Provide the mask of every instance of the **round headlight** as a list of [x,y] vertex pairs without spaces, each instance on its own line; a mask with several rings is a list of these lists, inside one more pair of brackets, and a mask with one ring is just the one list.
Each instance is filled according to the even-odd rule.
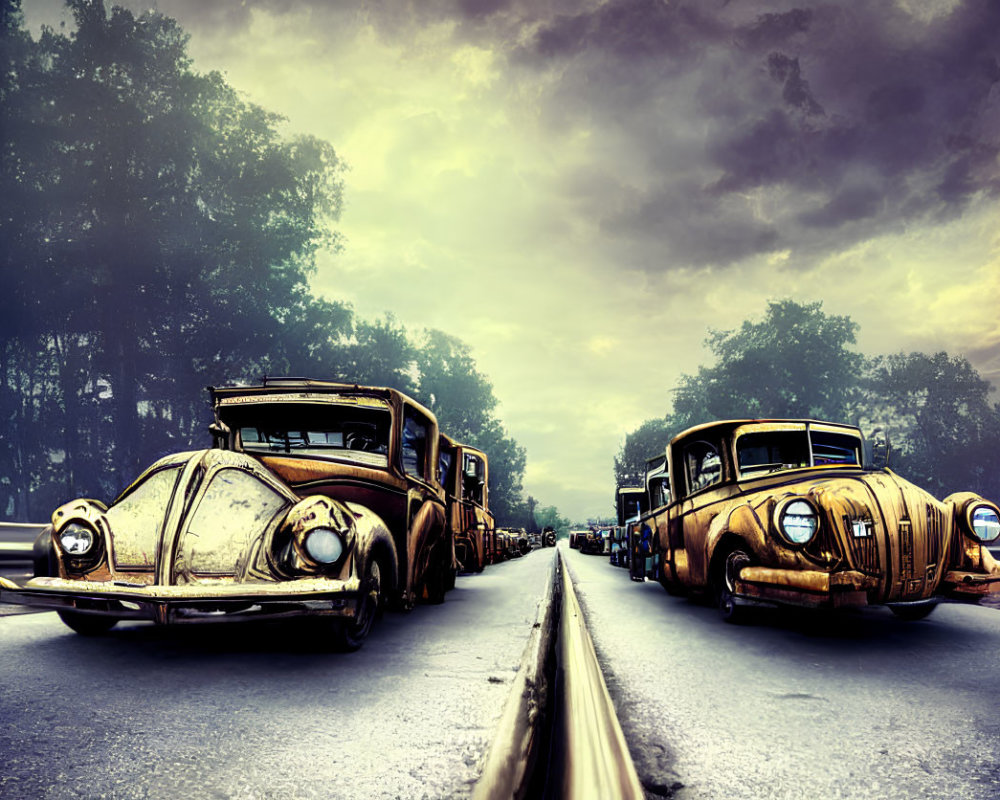
[[331,564],[339,560],[344,551],[344,546],[341,538],[335,531],[325,528],[316,528],[307,535],[304,544],[307,553],[315,562],[323,564]]
[[970,515],[971,526],[973,531],[980,541],[985,542],[992,542],[1000,536],[1000,518],[995,509],[985,506],[976,506]]
[[70,522],[59,533],[60,546],[65,553],[69,555],[79,556],[84,555],[91,551],[95,541],[94,532],[87,526],[74,522]]
[[809,542],[817,532],[819,525],[818,514],[811,504],[804,500],[795,500],[787,504],[782,511],[779,520],[779,526],[783,535],[793,544],[801,545]]

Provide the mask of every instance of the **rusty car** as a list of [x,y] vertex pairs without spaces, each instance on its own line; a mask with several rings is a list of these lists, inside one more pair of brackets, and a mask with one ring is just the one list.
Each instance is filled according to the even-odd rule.
[[585,532],[577,538],[577,546],[581,553],[588,554],[603,554],[605,547],[605,530],[594,528]]
[[495,560],[491,550],[494,546],[493,532],[495,528],[494,518],[488,508],[488,460],[486,454],[479,449],[457,442],[442,434],[439,440],[439,480],[445,490],[447,505],[447,519],[454,539],[456,556],[461,569],[466,572],[482,572],[485,566]]
[[35,577],[20,584],[0,577],[0,600],[55,609],[67,625],[81,634],[102,634],[121,620],[149,620],[160,624],[255,620],[305,616],[322,618],[325,640],[338,650],[360,648],[387,602],[406,610],[420,599],[440,603],[455,580],[454,543],[446,523],[444,492],[436,478],[438,426],[433,413],[397,390],[302,379],[265,379],[258,385],[211,388],[213,448],[167,455],[148,468],[109,505],[90,499],[74,500],[53,511],[51,525],[38,539]]
[[670,490],[665,503],[633,525],[633,535],[648,526],[657,563],[654,575],[670,593],[700,594],[716,602],[724,619],[739,622],[754,605],[844,608],[885,605],[902,619],[922,619],[942,600],[977,602],[982,596],[1000,592],[1000,567],[985,546],[1000,538],[1000,507],[973,492],[959,492],[940,500],[865,455],[865,440],[858,426],[810,420],[743,420],[713,422],[692,428],[671,439],[665,451]]
[[629,526],[648,510],[649,506],[646,490],[642,487],[622,486],[616,490],[615,499],[617,518],[617,524],[611,529],[610,538],[609,562],[613,565],[623,567],[629,567]]
[[555,547],[557,542],[557,533],[554,527],[550,525],[544,527],[540,535],[541,547]]

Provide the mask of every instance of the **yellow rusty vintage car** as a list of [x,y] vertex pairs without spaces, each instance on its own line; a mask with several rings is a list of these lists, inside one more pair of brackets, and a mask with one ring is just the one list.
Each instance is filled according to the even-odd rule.
[[809,420],[737,420],[705,424],[683,432],[669,443],[666,453],[670,492],[665,503],[632,525],[640,535],[646,525],[652,535],[656,577],[669,592],[701,594],[717,601],[724,620],[737,621],[754,605],[788,605],[806,607],[861,607],[884,604],[903,619],[926,617],[942,599],[976,601],[986,594],[1000,592],[1000,568],[985,545],[1000,538],[1000,508],[974,493],[955,493],[941,501],[889,470],[866,465],[864,438],[857,427]]
[[125,618],[166,624],[311,616],[326,618],[330,644],[346,651],[360,647],[387,601],[408,608],[418,599],[440,602],[455,580],[454,544],[445,517],[444,491],[436,479],[438,428],[434,414],[396,390],[299,379],[265,379],[261,385],[212,388],[214,448],[165,456],[150,467],[109,506],[86,498],[60,506],[37,544],[36,577],[22,584],[0,578],[0,600],[56,609],[70,627],[83,634],[103,633]]
[[456,556],[461,569],[467,572],[481,572],[492,559],[493,533],[495,526],[494,519],[488,508],[488,462],[486,454],[476,448],[456,442],[449,437],[442,434],[439,439],[438,476],[446,494],[448,522],[454,539]]

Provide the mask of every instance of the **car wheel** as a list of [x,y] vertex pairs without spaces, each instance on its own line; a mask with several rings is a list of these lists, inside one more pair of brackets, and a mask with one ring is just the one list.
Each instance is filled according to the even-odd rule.
[[360,648],[370,633],[375,621],[381,612],[384,602],[383,568],[378,559],[372,558],[367,566],[363,583],[364,591],[357,616],[351,621],[338,624],[334,631],[333,640],[335,649],[345,652],[353,652]]
[[453,569],[442,561],[433,558],[426,571],[424,581],[424,597],[427,602],[433,604],[440,604],[444,602],[446,593],[448,589],[448,579],[449,573],[453,573]]
[[117,623],[119,619],[112,617],[84,614],[77,612],[59,610],[58,615],[65,624],[77,633],[86,636],[99,636],[111,630]]
[[734,597],[735,589],[735,581],[743,567],[752,565],[752,558],[748,552],[740,547],[736,547],[728,553],[718,572],[716,579],[715,593],[720,613],[723,620],[730,623],[739,624],[747,621],[748,609],[744,606],[738,605]]
[[917,621],[928,617],[937,607],[936,602],[916,605],[890,605],[889,607],[893,614],[898,618],[905,621]]
[[50,527],[42,531],[33,543],[32,560],[34,577],[58,577],[59,573],[56,553],[52,539],[52,528]]

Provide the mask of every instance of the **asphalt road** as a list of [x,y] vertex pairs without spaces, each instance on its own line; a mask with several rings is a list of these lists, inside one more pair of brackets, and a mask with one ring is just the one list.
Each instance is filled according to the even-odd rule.
[[1000,682],[1000,611],[994,608],[943,605],[921,622],[898,622],[886,608],[847,615],[790,614],[764,611],[748,627],[724,624],[714,609],[669,596],[658,584],[630,582],[627,571],[610,566],[606,558],[567,551],[567,561],[638,773],[651,797],[698,798],[865,798],[972,798],[990,800],[1000,797],[1000,711],[995,694]]
[[489,568],[481,575],[461,576],[442,606],[419,606],[409,614],[387,614],[363,648],[355,654],[328,654],[315,644],[315,631],[290,627],[251,628],[236,624],[164,629],[148,623],[121,624],[104,638],[84,638],[73,633],[52,613],[0,617],[0,799],[9,800],[88,798],[231,798],[269,800],[292,798],[446,798],[467,796],[480,773],[487,748],[519,665],[545,582],[551,578],[555,550],[546,549]]

